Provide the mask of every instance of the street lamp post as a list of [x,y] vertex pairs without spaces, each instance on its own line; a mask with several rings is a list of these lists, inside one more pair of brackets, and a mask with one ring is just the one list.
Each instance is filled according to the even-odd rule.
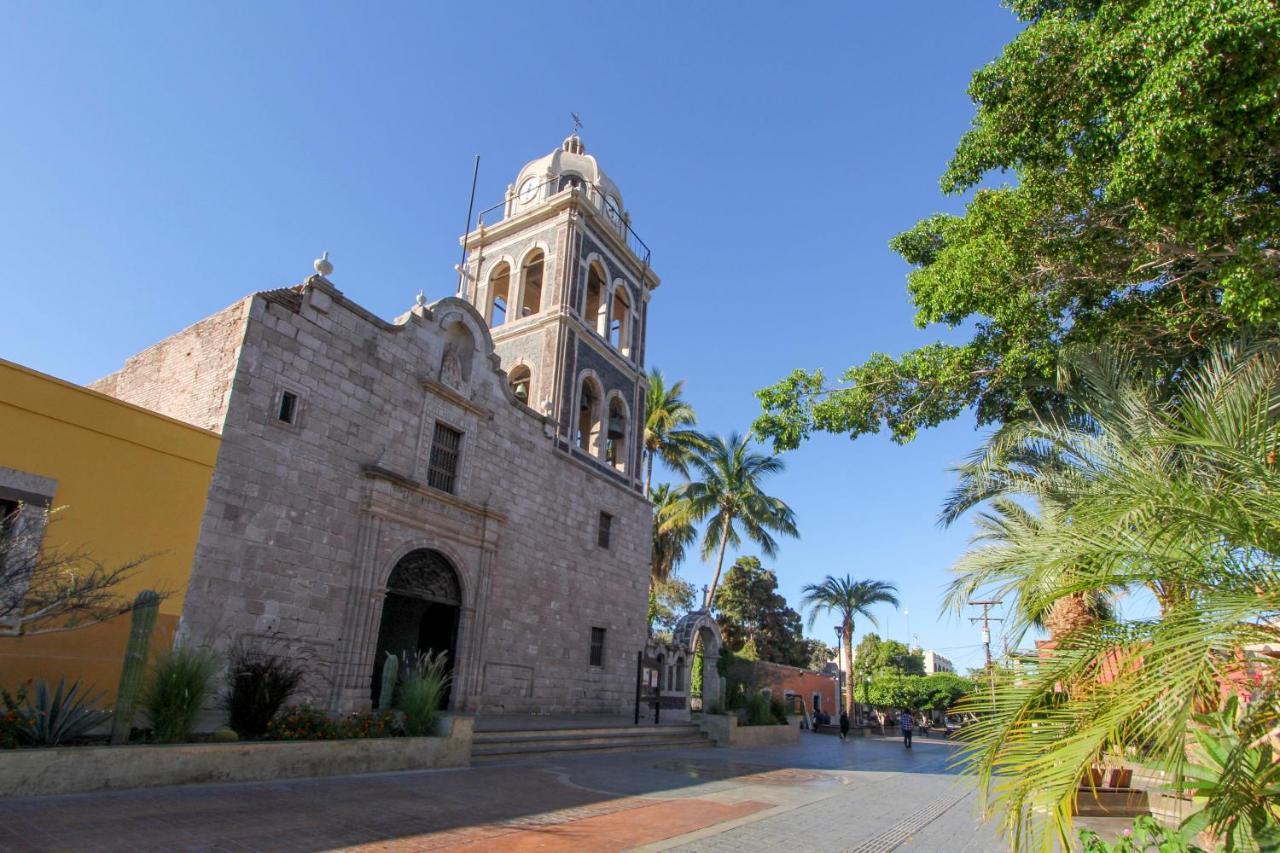
[[[837,708],[846,711],[847,709],[843,689],[846,683],[846,675],[844,671],[846,663],[844,657],[843,636],[842,625],[836,625],[834,629],[837,636],[837,654],[838,686]],[[853,684],[850,680],[849,685]]]

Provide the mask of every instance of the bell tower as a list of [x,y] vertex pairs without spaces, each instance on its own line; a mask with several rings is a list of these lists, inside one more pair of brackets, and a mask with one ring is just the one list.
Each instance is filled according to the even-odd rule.
[[575,132],[552,152],[523,166],[501,203],[479,214],[475,228],[461,238],[467,253],[459,295],[471,302],[487,321],[501,363],[516,398],[552,423],[557,448],[637,492],[641,487],[641,445],[646,387],[645,348],[648,299],[660,283],[650,266],[650,251],[634,232],[619,189],[599,167]]

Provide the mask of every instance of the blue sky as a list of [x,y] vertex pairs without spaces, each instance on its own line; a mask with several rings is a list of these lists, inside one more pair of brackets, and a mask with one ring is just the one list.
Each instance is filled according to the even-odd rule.
[[[569,110],[582,114],[586,147],[618,183],[663,283],[651,306],[649,363],[683,379],[708,431],[745,430],[759,410],[753,392],[798,366],[839,371],[875,351],[896,353],[948,335],[945,329],[916,330],[905,288],[906,265],[886,248],[890,237],[932,212],[960,210],[960,201],[940,195],[937,179],[973,112],[965,90],[971,72],[997,55],[1019,25],[995,0],[878,3],[585,3],[255,3],[11,2],[0,30],[0,164],[0,355],[73,381],[86,382],[114,369],[129,355],[251,292],[299,282],[321,250],[330,250],[338,287],[384,317],[402,312],[421,288],[431,299],[451,294],[474,154],[482,155],[478,207],[496,202],[524,163],[554,148],[570,129]],[[968,534],[967,524],[940,531],[934,517],[952,481],[946,469],[981,441],[971,418],[961,418],[899,448],[884,437],[818,437],[785,458],[789,469],[771,485],[797,512],[803,539],[786,542],[773,564],[793,605],[802,585],[832,572],[894,581],[910,615],[880,610],[883,633],[941,650],[963,667],[982,662],[976,627],[938,611],[941,591]],[[681,572],[700,586],[711,572],[695,558]],[[833,640],[830,619],[820,619],[813,635]]]

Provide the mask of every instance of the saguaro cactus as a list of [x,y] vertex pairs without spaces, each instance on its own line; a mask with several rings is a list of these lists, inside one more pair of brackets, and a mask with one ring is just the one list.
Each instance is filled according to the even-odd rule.
[[125,744],[129,738],[137,699],[143,684],[153,631],[157,618],[160,596],[152,590],[144,590],[136,596],[132,609],[131,631],[126,650],[113,717],[111,736],[111,744]]
[[379,695],[378,710],[387,711],[391,709],[394,691],[398,675],[398,658],[393,654],[387,652],[382,669],[381,684]]

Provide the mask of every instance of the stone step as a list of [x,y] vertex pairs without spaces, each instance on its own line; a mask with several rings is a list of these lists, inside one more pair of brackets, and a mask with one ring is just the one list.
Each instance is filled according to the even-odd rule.
[[567,728],[485,730],[476,730],[473,735],[473,742],[501,741],[514,738],[521,739],[556,739],[581,736],[590,737],[608,736],[617,737],[670,736],[685,736],[696,735],[699,731],[698,726],[691,724],[669,725],[607,726]]
[[633,746],[654,744],[677,743],[703,739],[702,734],[695,732],[684,732],[675,734],[618,736],[609,734],[583,735],[550,738],[540,737],[521,737],[515,736],[501,739],[473,740],[473,755],[515,750],[555,749],[567,747],[586,746]]
[[496,752],[482,752],[473,748],[472,763],[525,758],[536,758],[601,753],[635,751],[644,750],[648,751],[670,749],[690,749],[711,748],[714,744],[707,738],[689,738],[651,743],[628,743],[612,745],[594,745],[566,746],[549,749],[541,745],[535,747]]

